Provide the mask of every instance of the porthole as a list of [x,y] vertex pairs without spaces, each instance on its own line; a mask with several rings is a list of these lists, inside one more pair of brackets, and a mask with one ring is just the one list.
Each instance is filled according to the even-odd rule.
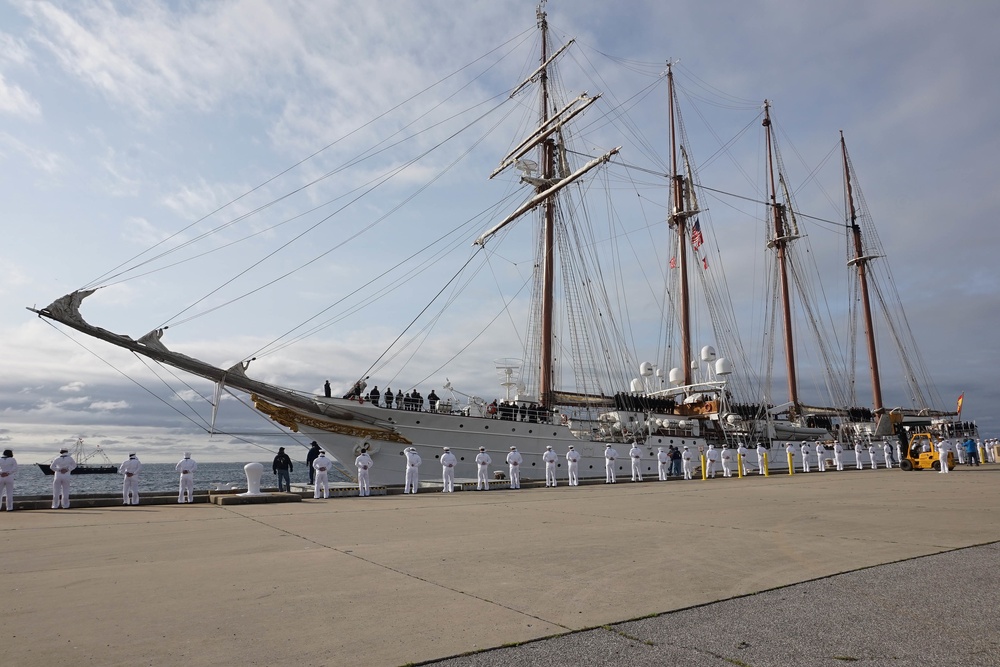
[[485,425],[484,428],[484,430],[488,430],[489,429],[489,425]]
[[464,424],[461,424],[460,422],[459,427],[460,428],[464,428]]

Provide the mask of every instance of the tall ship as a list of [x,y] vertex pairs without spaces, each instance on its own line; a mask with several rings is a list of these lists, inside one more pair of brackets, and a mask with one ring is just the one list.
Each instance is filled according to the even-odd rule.
[[[616,467],[626,472],[628,449],[639,444],[646,470],[655,471],[658,448],[730,447],[752,440],[826,440],[893,436],[914,415],[943,426],[958,415],[924,406],[894,410],[878,403],[858,412],[852,390],[834,394],[829,408],[808,407],[797,392],[790,247],[798,235],[794,206],[780,199],[787,191],[768,139],[769,188],[760,202],[769,249],[775,252],[781,308],[765,316],[766,324],[783,327],[788,399],[774,399],[773,346],[764,357],[750,354],[720,257],[726,233],[715,234],[710,211],[701,205],[707,190],[701,184],[681,115],[674,62],[659,65],[638,89],[615,94],[568,91],[561,66],[589,60],[572,57],[574,40],[556,45],[543,4],[537,10],[537,55],[515,86],[477,98],[450,116],[460,128],[447,134],[429,117],[439,103],[420,103],[422,125],[399,124],[356,157],[255,207],[233,200],[232,216],[197,234],[181,236],[113,269],[105,277],[32,312],[150,361],[210,381],[211,433],[224,395],[247,396],[255,411],[303,442],[316,441],[351,474],[354,458],[365,450],[373,457],[372,484],[399,483],[405,449],[413,446],[428,465],[448,446],[458,459],[458,477],[475,477],[478,448],[485,448],[499,469],[512,446],[521,452],[523,477],[541,476],[548,446],[563,458],[571,445],[581,455],[580,476],[604,476],[606,446],[617,449]],[[352,235],[360,237],[399,214],[402,205],[461,165],[471,151],[496,150],[496,169],[482,175],[496,185],[498,200],[447,230],[435,220],[417,221],[426,230],[426,244],[350,286],[317,289],[317,313],[289,326],[274,342],[231,363],[215,364],[170,349],[164,341],[167,330],[238,304],[347,245],[346,234],[275,279],[249,284],[249,273],[367,196],[374,198],[372,221]],[[82,301],[105,286],[187,263],[259,237],[316,212],[318,206],[265,225],[255,221],[299,192],[344,177],[351,186],[323,204],[340,208],[293,234],[289,244],[269,245],[260,259],[242,259],[241,268],[167,322],[136,338],[92,325],[80,314]],[[409,323],[401,333],[386,334],[384,352],[341,373],[338,392],[295,389],[254,375],[255,364],[369,309],[378,323],[380,302],[406,291]],[[418,178],[431,173],[398,207],[385,207],[378,198],[389,180]],[[663,129],[660,142],[640,136],[632,117],[650,101]],[[378,171],[366,163],[386,146],[415,144],[411,157]],[[442,351],[431,344],[436,326],[469,330],[468,345]],[[472,390],[452,383],[449,362],[468,377],[471,357],[477,363]],[[849,263],[862,279],[874,254],[862,245]],[[826,362],[835,372],[849,369],[842,350],[830,348]],[[465,217],[460,195],[438,217]],[[434,285],[424,275],[449,263],[455,266]],[[491,330],[519,321],[509,338],[490,337]],[[437,153],[463,139],[469,146],[443,157]],[[358,165],[366,166],[365,182],[345,175]],[[257,226],[235,239],[229,236],[249,219]],[[421,395],[430,383],[442,388],[443,397]],[[770,131],[769,105],[763,105],[761,127]],[[244,291],[228,298],[220,295],[243,281]],[[212,246],[202,254],[190,249],[198,239]],[[497,282],[493,291],[476,289],[483,280]],[[499,63],[481,64],[477,80]],[[495,133],[510,130],[515,139],[496,140]],[[879,378],[871,342],[872,378]],[[495,393],[482,398],[489,377]],[[447,309],[465,311],[449,321]],[[592,80],[607,81],[597,67]],[[874,342],[874,324],[864,325]]]

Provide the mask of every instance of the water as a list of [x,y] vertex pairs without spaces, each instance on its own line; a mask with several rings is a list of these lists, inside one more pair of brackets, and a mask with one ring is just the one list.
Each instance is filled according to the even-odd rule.
[[[246,488],[245,463],[199,463],[194,479],[195,490],[211,490],[214,484],[234,484],[241,488]],[[175,471],[175,463],[165,464],[144,464],[139,477],[139,493],[168,492],[177,493],[180,475]],[[51,495],[53,477],[45,475],[36,464],[19,464],[15,488],[15,497],[33,495]],[[95,475],[72,475],[71,494],[121,494],[123,475],[113,474]],[[296,465],[290,476],[292,483],[308,483],[308,474],[304,465]],[[262,487],[277,486],[277,478],[265,464]],[[330,475],[331,481],[342,481],[346,479],[333,470]]]

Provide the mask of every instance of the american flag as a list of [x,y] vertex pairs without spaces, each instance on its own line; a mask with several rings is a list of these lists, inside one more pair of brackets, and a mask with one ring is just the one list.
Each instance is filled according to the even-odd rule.
[[694,249],[697,250],[704,242],[704,240],[699,221],[696,219],[694,222],[691,233],[691,242]]

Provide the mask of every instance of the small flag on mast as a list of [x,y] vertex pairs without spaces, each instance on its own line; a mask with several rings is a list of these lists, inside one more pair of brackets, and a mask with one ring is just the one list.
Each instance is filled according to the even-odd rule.
[[676,267],[676,258],[672,256],[669,262],[669,268],[671,269],[675,269]]
[[703,267],[706,271],[708,268],[708,266],[707,257],[703,257],[702,259]]
[[695,218],[691,233],[691,241],[692,245],[695,250],[699,249],[704,242],[704,238],[700,226],[700,222]]
[[962,392],[958,398],[957,401],[957,412],[959,416],[961,415],[962,407],[964,399],[964,392]]

